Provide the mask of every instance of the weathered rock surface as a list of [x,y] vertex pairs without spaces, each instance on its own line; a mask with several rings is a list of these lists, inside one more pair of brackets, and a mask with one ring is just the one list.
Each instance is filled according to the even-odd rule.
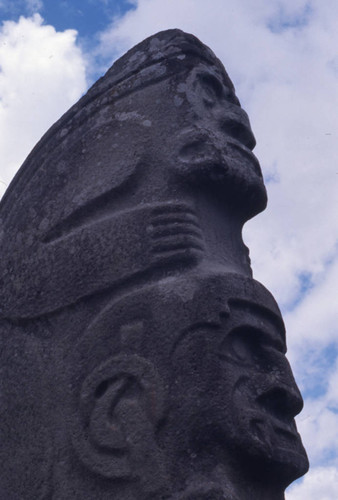
[[176,29],[152,36],[128,52],[47,132],[25,161],[0,204],[1,271],[0,308],[2,382],[0,419],[1,461],[0,497],[8,499],[119,499],[123,500],[178,499],[283,500],[285,487],[306,472],[309,465],[293,418],[302,409],[302,400],[285,357],[285,332],[280,312],[271,294],[252,277],[248,251],[242,240],[242,224],[265,208],[266,193],[259,164],[252,151],[256,143],[246,113],[240,106],[231,81],[215,54],[195,38]]

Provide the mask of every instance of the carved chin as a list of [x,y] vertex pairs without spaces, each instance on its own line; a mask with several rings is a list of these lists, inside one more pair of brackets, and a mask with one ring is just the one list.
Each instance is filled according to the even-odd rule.
[[234,419],[234,424],[237,428],[235,441],[239,440],[234,446],[239,446],[241,450],[245,450],[246,459],[257,461],[256,465],[261,464],[277,471],[281,475],[285,476],[290,482],[304,474],[308,469],[308,460],[295,424],[293,419],[286,423],[267,413],[258,409],[254,410],[246,408],[242,405],[239,409],[238,405],[234,414],[238,417]]

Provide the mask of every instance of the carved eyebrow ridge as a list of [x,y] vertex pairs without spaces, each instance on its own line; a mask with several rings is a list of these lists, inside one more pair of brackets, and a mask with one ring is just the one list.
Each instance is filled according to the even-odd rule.
[[[178,346],[188,335],[196,333],[198,331],[203,328],[207,328],[215,331],[221,327],[221,322],[210,322],[202,321],[204,322],[199,322],[192,325],[187,328],[176,338],[174,343],[172,347],[170,355],[173,356]],[[222,311],[219,315],[223,317],[228,316],[225,312]]]
[[275,312],[269,308],[260,304],[250,301],[243,299],[236,299],[232,298],[228,301],[230,308],[244,308],[253,313],[266,317],[276,326],[279,333],[284,343],[286,342],[285,335],[285,328],[284,323],[281,317]]

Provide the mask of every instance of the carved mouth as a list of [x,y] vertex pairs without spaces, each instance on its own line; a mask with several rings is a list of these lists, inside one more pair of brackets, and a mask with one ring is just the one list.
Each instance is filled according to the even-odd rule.
[[[250,418],[249,427],[252,435],[262,443],[271,445],[270,440],[272,437],[273,447],[275,448],[288,450],[297,448],[300,442],[300,438],[296,428],[294,419],[289,422],[284,422],[277,418],[260,412],[255,412],[255,415]],[[275,444],[273,436],[277,437],[278,441]]]
[[[262,406],[262,400],[254,403],[249,395],[251,393],[250,386],[250,380],[247,376],[243,376],[238,382],[234,390],[233,400],[236,411],[236,421],[240,420],[243,437],[248,431],[260,448],[265,449],[268,454],[283,453],[293,453],[304,456],[304,451],[300,437],[297,430],[294,415],[284,404],[277,409],[272,406]],[[247,394],[247,404],[243,409],[243,395]],[[264,392],[265,397],[268,393]]]
[[260,178],[262,178],[261,168],[257,158],[248,147],[232,137],[228,136],[217,144],[214,142],[213,138],[203,134],[204,135],[191,135],[179,150],[179,158],[186,165],[208,168],[211,175],[217,175],[221,177],[229,174],[229,169],[234,170],[245,170],[252,171]]
[[247,147],[236,141],[236,142],[232,140],[228,140],[226,145],[230,152],[235,154],[235,160],[239,152],[239,160],[244,159],[247,164],[248,160],[252,166],[255,173],[261,178],[262,178],[261,168],[258,160],[251,150],[247,148]]
[[293,441],[299,439],[299,437],[294,420],[290,421],[290,423],[285,423],[278,420],[270,417],[271,422],[274,432],[282,438],[285,439]]

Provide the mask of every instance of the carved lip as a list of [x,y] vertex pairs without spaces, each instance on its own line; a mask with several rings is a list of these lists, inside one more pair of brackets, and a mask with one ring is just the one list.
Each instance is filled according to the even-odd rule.
[[261,168],[258,160],[251,150],[234,138],[227,136],[222,145],[215,144],[211,137],[205,136],[191,135],[184,143],[180,150],[180,156],[184,163],[199,165],[207,164],[214,165],[218,168],[220,167],[227,171],[232,162],[244,162],[244,168],[250,168],[248,164],[250,165],[257,176],[262,178]]
[[297,473],[297,477],[305,473],[308,469],[308,459],[299,434],[297,431],[294,419],[290,420],[288,423],[264,413],[257,411],[254,416],[250,419],[250,427],[251,433],[261,444],[270,458],[274,461],[290,465],[296,468]]
[[263,426],[266,428],[267,425],[275,432],[282,434],[290,438],[298,438],[299,436],[296,426],[295,419],[285,416],[277,416],[265,410],[261,410],[257,408],[250,410],[248,415],[250,424],[258,427]]
[[288,424],[282,422],[277,419],[272,418],[272,426],[274,430],[277,434],[280,434],[288,438],[297,439],[299,438],[299,435],[296,429],[296,427],[294,419]]
[[241,143],[232,139],[231,140],[227,139],[226,144],[227,148],[231,151],[236,153],[236,157],[239,152],[239,155],[245,159],[246,161],[249,160],[252,165],[255,172],[258,176],[262,178],[262,174],[259,162],[255,155],[253,154],[251,150]]
[[254,426],[263,433],[263,429],[268,430],[267,424],[275,433],[281,436],[289,441],[294,441],[299,440],[299,435],[297,431],[294,418],[288,422],[282,420],[269,414],[259,412],[255,413],[257,414],[250,419],[252,425]]

